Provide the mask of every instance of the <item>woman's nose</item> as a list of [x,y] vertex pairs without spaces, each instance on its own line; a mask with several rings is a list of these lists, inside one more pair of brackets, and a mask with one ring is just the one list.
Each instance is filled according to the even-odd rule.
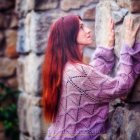
[[91,29],[87,27],[86,28],[86,33],[91,33]]

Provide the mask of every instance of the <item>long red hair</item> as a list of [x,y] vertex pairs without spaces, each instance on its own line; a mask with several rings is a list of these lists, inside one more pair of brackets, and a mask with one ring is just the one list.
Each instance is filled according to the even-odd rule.
[[51,28],[47,46],[46,51],[43,67],[43,93],[42,102],[44,115],[47,122],[53,122],[55,119],[58,110],[61,93],[62,84],[63,72],[65,65],[68,61],[75,62],[79,61],[80,62],[82,61],[82,57],[80,53],[78,45],[76,41],[79,29],[79,21],[80,17],[75,15],[67,15],[69,16],[62,17],[57,20],[52,26]]

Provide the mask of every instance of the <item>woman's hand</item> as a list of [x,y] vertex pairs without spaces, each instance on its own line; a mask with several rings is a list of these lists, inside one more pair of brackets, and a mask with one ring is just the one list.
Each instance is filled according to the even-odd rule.
[[138,24],[133,27],[133,25],[134,19],[132,17],[128,17],[125,22],[125,26],[124,39],[124,43],[128,45],[129,47],[133,47],[135,41],[136,35],[140,26],[140,24]]
[[114,46],[115,40],[115,36],[114,27],[114,23],[112,18],[110,18],[108,24],[108,31],[107,38],[106,42],[108,47],[110,47],[110,48]]

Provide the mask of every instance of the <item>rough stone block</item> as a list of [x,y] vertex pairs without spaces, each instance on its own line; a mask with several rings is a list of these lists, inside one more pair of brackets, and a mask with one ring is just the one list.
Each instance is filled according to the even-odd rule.
[[[96,44],[96,45],[100,46],[101,45],[105,46],[106,44],[107,36],[108,32],[106,26],[107,28],[107,24],[110,17],[114,17],[112,15],[112,11],[120,11],[120,9],[116,3],[112,1],[103,1],[103,2],[101,1],[96,7],[96,13],[95,28]],[[114,21],[116,22],[115,18]],[[105,15],[107,16],[104,16]],[[122,17],[123,19],[123,16]]]
[[4,49],[5,45],[4,44],[5,42],[4,37],[4,33],[0,31],[0,47],[1,45],[0,50],[0,56],[3,56],[4,54]]
[[15,74],[17,62],[17,60],[13,59],[14,60],[10,60],[9,58],[0,58],[0,75],[1,79],[3,77],[13,76],[11,75]]
[[56,8],[58,7],[59,1],[57,0],[40,0],[42,1],[38,0],[34,0],[34,9],[37,10],[46,10]]
[[139,140],[140,138],[140,124],[139,120],[140,116],[140,107],[139,105],[135,105],[135,107],[133,106],[126,107],[126,105],[123,109],[123,107],[118,107],[115,111],[112,116],[111,123],[111,127],[108,133],[108,140],[121,140],[119,139],[126,140]]
[[7,57],[14,58],[18,56],[17,52],[16,51],[17,34],[17,31],[15,30],[6,30],[5,33],[6,41],[6,45],[5,54]]
[[31,51],[31,44],[30,31],[31,17],[31,13],[28,13],[26,16],[24,23],[25,35],[25,46],[24,47],[26,48],[27,52]]
[[8,10],[9,8],[14,7],[15,3],[15,0],[10,0],[12,1],[8,0],[1,0],[0,3],[0,10]]
[[32,52],[33,51],[37,53],[43,53],[47,45],[48,33],[49,27],[50,29],[50,25],[52,22],[52,18],[51,16],[46,13],[48,12],[39,12],[41,13],[36,12],[32,12],[31,15],[30,33],[30,40]]
[[27,136],[24,134],[20,133],[20,135],[19,139],[22,140],[33,140],[33,138],[29,136]]
[[30,55],[26,57],[24,69],[24,79],[25,87],[25,91],[30,94],[36,95],[40,94],[42,90],[41,79],[42,65],[44,57],[43,55],[37,56],[37,55],[32,53],[31,55],[30,53]]
[[18,73],[19,89],[24,90],[29,94],[33,95],[37,95],[41,93],[42,89],[41,82],[41,73],[42,69],[41,68],[44,56],[43,55],[39,55],[39,56],[33,53],[30,53],[28,56],[24,57],[24,56],[19,58],[18,63],[19,61],[18,66]]
[[79,0],[75,1],[71,0],[62,0],[60,4],[60,8],[65,11],[67,11],[73,9],[79,9],[84,6],[86,6],[92,3],[96,3],[100,0],[93,0],[95,1],[91,0],[86,1],[88,0]]
[[20,130],[22,133],[27,134],[27,136],[33,137],[35,140],[39,140],[41,136],[41,118],[40,120],[42,113],[40,112],[42,112],[40,107],[39,106],[40,102],[40,98],[39,97],[35,97],[27,94],[25,93],[23,93],[19,95],[18,106],[18,113],[19,119],[20,125],[19,123]]
[[0,28],[4,28],[5,26],[4,25],[4,20],[5,22],[4,18],[5,20],[4,14],[1,14],[0,12]]
[[95,20],[95,7],[91,8],[89,8],[84,11],[83,18],[81,19],[91,20]]
[[[17,49],[16,47],[17,51],[17,52],[25,54],[23,53],[27,53],[31,51],[30,45],[29,45],[26,41],[28,40],[26,40],[25,25],[24,20],[26,19],[20,19],[19,22],[19,29],[17,35],[18,36],[17,39]],[[26,46],[25,43],[25,41],[26,42]]]
[[128,96],[127,101],[132,103],[139,102],[140,102],[140,76],[139,76],[135,84],[134,85],[134,86]]
[[18,84],[18,88],[20,91],[24,91],[25,87],[24,84],[25,86],[24,81],[24,66],[25,60],[25,56],[20,56],[17,61],[17,76]]
[[118,5],[121,7],[129,9],[130,12],[135,13],[139,13],[140,11],[140,0],[117,0]]
[[18,19],[17,14],[13,14],[9,16],[12,17],[10,19],[10,23],[9,27],[12,28],[18,27]]

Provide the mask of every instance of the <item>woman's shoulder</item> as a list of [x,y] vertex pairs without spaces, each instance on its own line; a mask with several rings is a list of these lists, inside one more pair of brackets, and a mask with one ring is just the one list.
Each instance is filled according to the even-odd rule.
[[64,72],[68,74],[77,74],[80,73],[78,74],[84,73],[88,73],[92,68],[93,70],[93,67],[87,64],[81,63],[75,63],[67,62],[65,68]]

